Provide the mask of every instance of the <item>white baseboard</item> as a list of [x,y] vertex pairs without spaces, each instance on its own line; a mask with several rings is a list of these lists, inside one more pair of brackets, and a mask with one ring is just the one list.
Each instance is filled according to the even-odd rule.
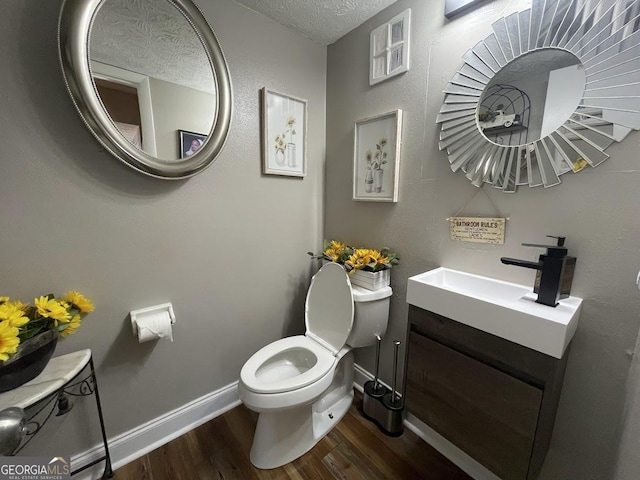
[[354,364],[354,386],[358,391],[363,392],[363,387],[365,382],[374,378],[369,372],[365,370],[357,364]]
[[[475,460],[410,413],[408,413],[404,421],[404,426],[410,430],[470,476],[476,480],[501,480],[496,475]],[[354,387],[361,392],[363,391],[363,386],[366,381],[372,380],[374,376],[366,370],[355,363]]]
[[406,427],[417,435],[475,480],[500,480],[500,478],[493,473],[439,434],[409,412],[406,416],[404,423]]
[[[237,381],[231,384],[219,389],[137,427],[108,440],[112,464],[114,470],[129,463],[176,438],[237,406],[241,403],[238,398]],[[88,464],[104,455],[104,450],[101,444],[71,457],[71,463],[74,470]],[[101,477],[104,469],[104,461],[75,476],[73,480],[93,480]]]
[[[358,391],[363,392],[364,384],[366,382],[374,379],[374,375],[370,373],[366,370],[357,364],[355,364],[354,367],[355,372],[354,377],[354,386]],[[390,389],[391,387],[379,379],[379,383]]]

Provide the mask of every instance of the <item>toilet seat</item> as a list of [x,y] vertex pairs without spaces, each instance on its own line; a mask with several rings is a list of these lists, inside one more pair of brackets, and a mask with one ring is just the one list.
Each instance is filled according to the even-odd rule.
[[264,347],[254,354],[244,365],[241,371],[240,380],[248,390],[257,393],[281,393],[300,389],[319,380],[332,370],[337,363],[336,356],[345,344],[353,325],[354,311],[353,297],[350,282],[344,269],[338,264],[330,263],[323,266],[313,278],[307,294],[305,305],[305,316],[306,334],[278,340]]
[[353,327],[354,315],[354,299],[351,284],[348,276],[343,267],[336,263],[328,263],[321,268],[313,278],[307,294],[305,305],[305,317],[306,335],[326,348],[336,355],[345,344]]
[[[241,371],[240,378],[246,388],[257,393],[279,393],[299,389],[316,381],[328,373],[336,363],[336,357],[327,349],[305,336],[299,335],[281,339],[269,344],[258,351],[246,362]],[[307,362],[308,369],[296,375],[294,371],[305,367],[303,358],[305,354],[311,362]],[[297,359],[287,355],[293,352],[298,353],[298,365],[293,364]],[[278,371],[290,373],[290,375],[279,375]]]

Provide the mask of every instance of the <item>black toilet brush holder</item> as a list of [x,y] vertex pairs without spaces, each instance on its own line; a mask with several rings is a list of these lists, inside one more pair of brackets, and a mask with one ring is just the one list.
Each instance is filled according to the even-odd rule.
[[392,389],[390,390],[378,381],[379,357],[381,339],[378,335],[377,340],[375,375],[374,380],[365,382],[363,390],[363,405],[362,409],[364,417],[376,424],[382,432],[390,436],[400,436],[403,432],[404,408],[402,400],[397,393],[396,388],[396,378],[399,341],[394,341],[394,364],[393,369],[394,373]]
[[374,381],[368,381],[364,383],[363,400],[363,404],[362,408],[364,417],[376,424],[382,432],[387,435],[396,437],[402,435],[404,428],[404,406],[401,398],[395,397],[396,402],[392,402],[392,391],[378,382],[377,389]]

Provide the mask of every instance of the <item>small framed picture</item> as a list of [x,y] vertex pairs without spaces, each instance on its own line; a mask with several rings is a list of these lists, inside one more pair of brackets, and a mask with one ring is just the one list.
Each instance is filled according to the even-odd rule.
[[304,177],[306,173],[307,149],[306,145],[307,119],[307,104],[306,100],[287,95],[270,90],[265,87],[262,91],[262,126],[263,152],[263,173],[268,174]]
[[411,9],[407,9],[384,24],[373,30],[370,35],[370,55],[369,84],[373,85],[408,71],[410,62],[410,35]]
[[187,158],[193,155],[200,149],[207,139],[206,135],[196,133],[182,130],[178,130],[179,138],[179,143],[180,147],[179,158],[182,159]]
[[359,120],[355,125],[353,180],[353,200],[388,202],[398,202],[398,188],[402,119],[402,110],[396,110],[391,112]]

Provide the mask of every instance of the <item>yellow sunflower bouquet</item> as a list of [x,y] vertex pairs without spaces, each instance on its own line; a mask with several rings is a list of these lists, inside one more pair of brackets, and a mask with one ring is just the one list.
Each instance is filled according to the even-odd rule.
[[55,298],[52,294],[35,298],[33,307],[18,300],[13,300],[6,296],[0,296],[0,361],[4,362],[17,352],[20,343],[48,330],[57,330],[60,337],[65,337],[73,333],[81,325],[82,319],[86,314],[95,310],[92,302],[77,291],[71,291],[59,298]]
[[359,270],[374,272],[390,269],[399,264],[399,260],[395,252],[391,252],[387,247],[380,250],[365,248],[357,248],[351,247],[339,241],[334,240],[326,241],[325,239],[322,253],[317,255],[311,252],[307,253],[314,258],[325,259],[343,265],[348,273],[352,274]]

